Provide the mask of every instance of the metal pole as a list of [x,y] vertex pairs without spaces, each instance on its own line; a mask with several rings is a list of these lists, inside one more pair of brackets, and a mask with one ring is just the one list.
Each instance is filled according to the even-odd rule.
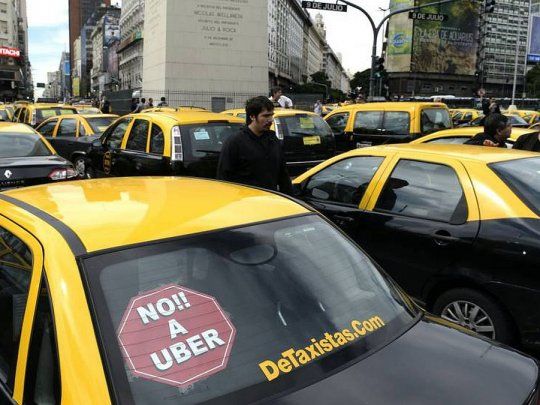
[[518,24],[518,29],[516,41],[515,60],[515,62],[513,84],[512,96],[511,105],[515,105],[515,97],[517,81],[518,59],[519,47],[520,43],[521,27],[521,20]]

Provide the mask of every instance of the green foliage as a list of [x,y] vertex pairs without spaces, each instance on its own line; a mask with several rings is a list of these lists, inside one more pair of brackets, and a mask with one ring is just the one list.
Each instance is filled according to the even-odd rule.
[[366,94],[369,90],[370,75],[371,69],[367,69],[363,71],[355,73],[352,80],[350,82],[351,89],[354,91],[357,87],[361,87],[362,89],[361,91]]
[[526,77],[527,89],[528,89],[527,93],[528,97],[532,97],[535,98],[540,97],[540,65],[536,65],[527,73]]

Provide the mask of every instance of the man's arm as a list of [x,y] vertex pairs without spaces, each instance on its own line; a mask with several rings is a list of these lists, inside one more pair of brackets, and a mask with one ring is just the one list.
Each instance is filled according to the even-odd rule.
[[237,169],[237,155],[238,157],[236,142],[234,142],[234,137],[229,137],[224,143],[220,155],[218,164],[217,175],[217,179],[222,180],[235,182],[236,178],[235,174]]

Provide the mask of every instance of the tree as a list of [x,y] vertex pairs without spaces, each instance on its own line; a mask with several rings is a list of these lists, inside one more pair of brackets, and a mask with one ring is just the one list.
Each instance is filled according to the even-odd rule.
[[361,72],[360,71],[355,73],[352,80],[350,82],[351,89],[354,91],[359,87],[363,90],[360,91],[365,94],[369,91],[370,79],[370,75],[371,69],[367,69]]
[[540,65],[536,65],[527,73],[526,77],[526,81],[528,90],[527,92],[529,97],[535,97],[535,98],[540,96]]

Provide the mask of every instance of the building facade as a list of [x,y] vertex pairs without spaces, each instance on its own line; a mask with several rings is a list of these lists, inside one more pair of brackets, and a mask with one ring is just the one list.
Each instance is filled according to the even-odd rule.
[[145,4],[145,0],[123,0],[122,9],[120,20],[120,25],[121,39],[118,48],[120,89],[128,89],[141,90],[143,81],[143,65],[144,43],[143,37]]
[[71,71],[70,67],[71,65],[69,52],[62,52],[58,73],[58,79],[60,90],[60,94],[59,99],[66,101],[71,98]]

